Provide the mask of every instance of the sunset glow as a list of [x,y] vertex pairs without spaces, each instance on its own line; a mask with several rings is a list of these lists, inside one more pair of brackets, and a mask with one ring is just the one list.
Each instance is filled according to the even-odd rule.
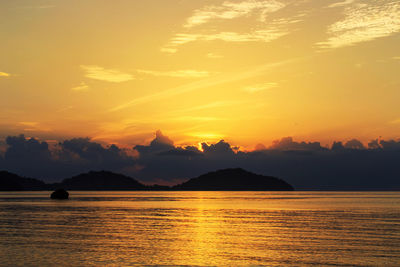
[[400,266],[400,107],[400,0],[1,0],[0,9],[0,266],[15,266]]
[[20,1],[2,1],[0,5],[0,33],[2,38],[0,68],[0,114],[1,140],[10,135],[24,134],[46,140],[60,140],[73,137],[88,137],[107,144],[113,143],[123,146],[147,143],[154,138],[154,132],[160,129],[174,140],[176,145],[196,145],[200,142],[216,142],[222,139],[227,140],[232,144],[252,149],[258,144],[271,145],[273,140],[286,136],[329,144],[336,140],[358,139],[364,142],[377,138],[397,138],[400,130],[400,110],[398,106],[400,78],[400,1],[355,0],[335,1],[246,0],[232,1],[202,1],[178,0],[118,1],[90,0],[84,1],[24,0]]

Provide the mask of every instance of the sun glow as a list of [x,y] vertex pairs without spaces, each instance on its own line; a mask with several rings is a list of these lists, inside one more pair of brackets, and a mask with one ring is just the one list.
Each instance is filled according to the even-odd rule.
[[151,5],[145,1],[122,1],[117,7],[106,1],[60,2],[45,8],[31,0],[26,0],[28,8],[20,8],[21,2],[3,1],[0,5],[7,12],[1,18],[0,28],[6,41],[0,44],[3,54],[0,66],[0,117],[1,137],[29,132],[30,136],[58,140],[68,137],[88,136],[105,143],[115,143],[126,146],[148,143],[156,129],[161,129],[179,144],[195,144],[199,142],[216,142],[224,138],[241,147],[253,147],[258,143],[269,144],[274,140],[284,136],[292,136],[307,140],[318,140],[324,142],[353,137],[366,142],[379,136],[393,139],[400,130],[398,106],[399,92],[399,25],[400,4],[392,1],[336,1],[238,0],[204,3],[196,1],[168,1],[154,0]]

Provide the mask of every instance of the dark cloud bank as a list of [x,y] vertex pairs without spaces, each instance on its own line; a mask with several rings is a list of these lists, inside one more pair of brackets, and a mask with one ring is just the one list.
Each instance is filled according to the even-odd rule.
[[222,140],[214,144],[202,144],[202,151],[193,146],[181,147],[174,146],[173,141],[158,131],[154,140],[148,145],[138,145],[131,149],[122,149],[114,145],[106,147],[87,138],[77,138],[64,141],[51,148],[48,143],[33,138],[27,139],[23,135],[7,137],[5,141],[7,147],[4,153],[0,157],[0,169],[9,171],[20,175],[42,179],[51,183],[90,170],[107,170],[125,174],[147,183],[159,181],[174,182],[185,180],[216,169],[239,167],[261,174],[275,176],[283,179],[291,184],[298,190],[400,190],[400,141],[390,140],[372,140],[366,148],[360,141],[354,139],[345,143],[336,142],[329,148],[322,147],[319,142],[295,142],[292,138],[287,137],[275,142],[268,149],[261,145],[257,146],[257,150],[250,152],[241,152]]

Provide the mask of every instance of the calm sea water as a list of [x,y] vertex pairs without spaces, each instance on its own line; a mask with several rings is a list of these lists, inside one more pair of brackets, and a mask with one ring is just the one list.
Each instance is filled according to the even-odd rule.
[[285,265],[400,266],[400,192],[194,192],[70,192],[71,199],[66,201],[49,200],[49,192],[2,192],[0,196],[0,265],[13,266],[37,266],[60,265],[72,266],[109,265],[119,266],[134,265],[161,265],[240,266],[257,265],[280,266]]

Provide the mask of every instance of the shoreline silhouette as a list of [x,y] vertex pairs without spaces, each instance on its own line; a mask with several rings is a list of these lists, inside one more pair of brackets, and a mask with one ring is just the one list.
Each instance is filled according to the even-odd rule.
[[53,190],[61,188],[68,190],[93,191],[159,191],[163,190],[168,191],[293,191],[294,187],[283,180],[275,177],[256,174],[240,168],[230,168],[207,173],[195,178],[188,179],[186,182],[171,186],[160,185],[156,184],[150,185],[146,185],[128,176],[107,171],[92,171],[67,178],[58,183],[46,183],[38,179],[22,177],[6,171],[0,171],[0,191],[30,191]]

